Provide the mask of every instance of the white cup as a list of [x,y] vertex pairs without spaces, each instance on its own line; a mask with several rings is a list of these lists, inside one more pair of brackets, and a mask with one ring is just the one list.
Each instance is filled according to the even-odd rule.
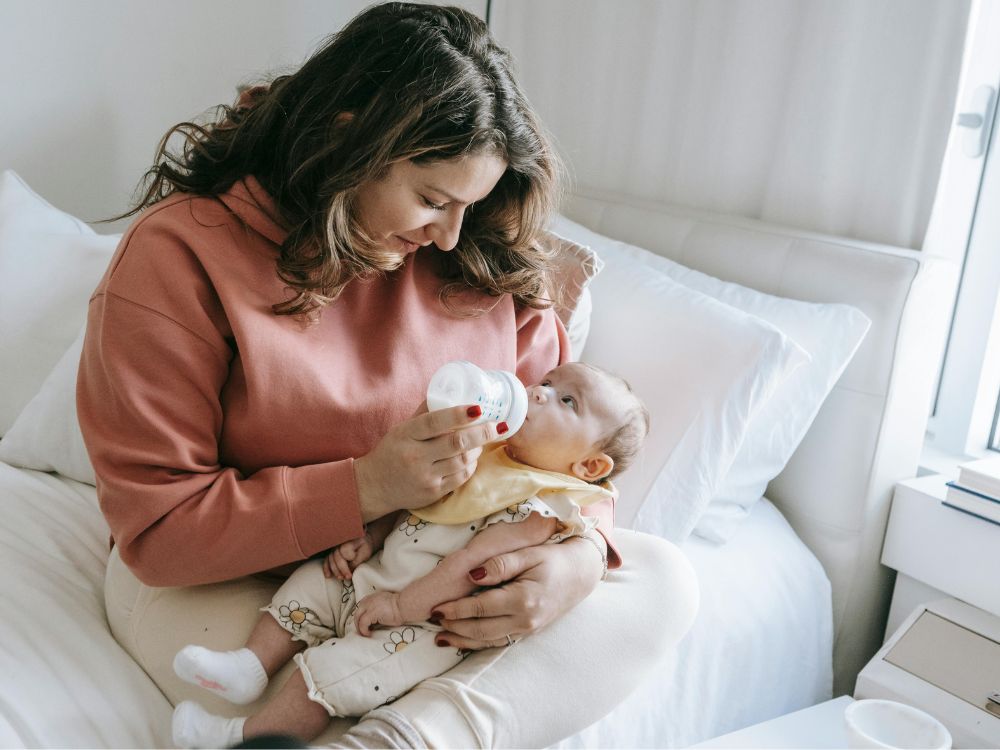
[[942,723],[923,711],[895,701],[876,699],[863,699],[850,704],[845,710],[844,716],[847,728],[848,744],[849,748],[904,748],[910,750],[949,750],[952,742],[951,735]]

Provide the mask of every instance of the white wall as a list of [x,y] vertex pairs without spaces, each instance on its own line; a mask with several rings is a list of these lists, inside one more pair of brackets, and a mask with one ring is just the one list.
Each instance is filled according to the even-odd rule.
[[523,88],[552,132],[580,188],[610,191],[909,248],[920,248],[927,226],[951,124],[969,10],[968,0],[496,0],[491,19],[495,35],[513,51]]
[[[584,187],[606,189],[905,246],[919,247],[926,227],[955,94],[967,0],[494,0],[492,22],[497,36],[514,52],[520,79]],[[14,168],[42,197],[87,221],[123,212],[168,127],[234,100],[235,86],[299,64],[325,36],[341,27],[371,0],[0,0],[0,169]],[[483,16],[487,0],[457,0]],[[122,223],[97,227],[104,232],[120,229]]]
[[[62,209],[89,221],[124,211],[141,176],[150,165],[159,140],[170,126],[196,116],[217,104],[233,102],[236,85],[287,67],[295,68],[325,36],[338,29],[370,2],[361,0],[0,0],[0,170],[13,168],[41,195]],[[482,15],[486,0],[468,0],[458,3]],[[120,223],[96,227],[101,233],[122,229]]]

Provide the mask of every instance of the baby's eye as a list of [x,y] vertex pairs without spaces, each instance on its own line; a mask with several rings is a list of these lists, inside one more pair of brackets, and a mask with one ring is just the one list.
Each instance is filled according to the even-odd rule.
[[544,387],[548,387],[550,385],[550,381],[548,380],[543,380],[538,384]]
[[570,406],[575,410],[576,408],[576,404],[575,399],[571,396],[568,395],[561,397],[561,401],[566,404]]
[[424,203],[430,208],[437,211],[445,211],[445,204],[437,204],[432,201],[425,196],[421,196]]

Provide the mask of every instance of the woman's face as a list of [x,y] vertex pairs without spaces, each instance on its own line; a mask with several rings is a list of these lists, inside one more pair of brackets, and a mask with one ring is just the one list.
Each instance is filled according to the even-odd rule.
[[399,253],[401,259],[421,247],[433,243],[441,250],[449,251],[456,246],[466,209],[472,204],[485,198],[495,186],[507,167],[506,162],[492,154],[478,154],[420,165],[408,160],[393,164],[383,179],[370,181],[359,188],[356,202],[359,220],[369,235],[385,250]]

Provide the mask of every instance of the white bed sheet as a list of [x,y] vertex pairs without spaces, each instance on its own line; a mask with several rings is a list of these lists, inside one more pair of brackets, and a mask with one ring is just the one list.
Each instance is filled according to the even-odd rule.
[[732,539],[720,546],[692,536],[682,547],[698,574],[702,602],[694,626],[682,642],[675,657],[601,721],[555,746],[560,748],[607,747],[651,748],[682,747],[820,702],[832,697],[832,609],[830,584],[819,562],[767,499],[758,503]]
[[0,461],[0,568],[3,572],[0,609],[0,747],[170,747],[170,705],[156,687],[111,636],[106,621],[103,594],[103,581],[108,549],[108,529],[98,509],[94,487],[41,472],[17,469]]
[[[0,747],[170,747],[170,706],[156,687],[114,640],[107,629],[102,592],[108,535],[92,486],[45,473],[13,468],[0,461],[0,569],[4,572],[0,601]],[[683,746],[826,699],[830,696],[832,633],[829,584],[819,564],[771,504],[762,501],[734,538],[721,547],[693,538],[684,546],[700,577],[702,604],[696,623],[671,664],[635,692],[604,721],[561,743],[560,747],[654,747]]]

